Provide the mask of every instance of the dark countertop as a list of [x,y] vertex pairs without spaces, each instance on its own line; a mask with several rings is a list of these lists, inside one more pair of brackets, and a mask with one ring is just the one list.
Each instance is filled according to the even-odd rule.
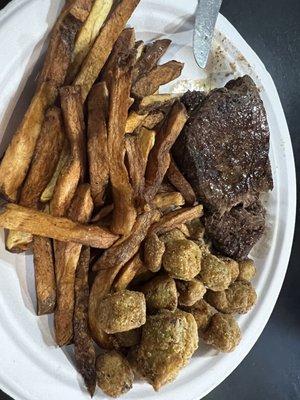
[[[261,336],[251,352],[234,372],[217,388],[207,396],[204,400],[295,400],[300,399],[300,292],[299,288],[300,276],[299,260],[300,256],[300,246],[295,246],[300,240],[300,229],[296,222],[295,239],[288,271],[280,296],[269,322]],[[300,176],[300,98],[299,94],[300,82],[300,0],[253,0],[247,1],[223,0],[222,13],[237,29],[262,60],[275,81],[287,119],[293,144],[297,172]],[[9,400],[10,398],[0,391],[0,400]],[[0,0],[0,8],[4,7],[9,1]],[[299,197],[299,185],[297,192]]]

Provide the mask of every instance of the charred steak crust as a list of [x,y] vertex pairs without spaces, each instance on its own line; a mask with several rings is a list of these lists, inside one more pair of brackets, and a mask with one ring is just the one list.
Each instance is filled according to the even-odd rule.
[[225,212],[222,216],[218,213],[214,213],[205,217],[205,222],[206,234],[212,241],[214,247],[224,254],[237,260],[240,260],[246,258],[255,243],[260,239],[264,232],[265,226],[265,211],[259,200],[246,208],[242,206],[233,207],[229,212]]
[[183,103],[186,108],[188,115],[191,116],[199,107],[202,103],[205,98],[205,93],[200,91],[187,91],[181,98],[181,102]]
[[207,209],[222,214],[238,204],[249,205],[260,193],[273,189],[273,183],[268,154],[269,150],[269,131],[265,109],[257,88],[249,76],[245,76],[229,82],[224,88],[213,90],[198,105],[197,112],[193,112],[180,136],[173,147],[173,157],[181,171],[192,186],[199,200],[203,202]]

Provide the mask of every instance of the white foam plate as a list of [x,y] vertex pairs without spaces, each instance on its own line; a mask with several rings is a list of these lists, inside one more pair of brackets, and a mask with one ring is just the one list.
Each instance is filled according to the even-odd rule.
[[[207,75],[197,68],[193,57],[192,42],[193,15],[197,0],[182,1],[166,0],[142,0],[129,24],[136,26],[138,38],[148,40],[160,37],[170,37],[174,42],[166,58],[175,58],[186,63],[182,77],[167,89],[180,92],[189,87],[202,87],[205,81],[207,86],[221,86],[229,79],[246,73],[250,74],[259,87],[267,112],[271,135],[271,146],[270,155],[274,179],[274,190],[265,199],[267,210],[267,233],[252,252],[257,264],[258,272],[254,285],[258,294],[258,303],[250,313],[237,319],[244,334],[240,346],[232,353],[227,355],[219,354],[201,344],[190,364],[179,375],[175,382],[155,393],[149,385],[138,381],[124,399],[198,400],[209,392],[221,382],[233,371],[248,353],[258,338],[268,320],[276,301],[286,273],[293,237],[296,203],[296,183],[292,149],[286,121],[274,83],[260,60],[229,22],[220,14],[217,23],[213,53]],[[0,388],[17,400],[88,399],[82,380],[74,368],[72,352],[72,347],[63,350],[56,347],[53,340],[52,317],[36,317],[35,312],[35,301],[32,256],[14,255],[5,251],[2,234],[0,246],[0,303],[1,313],[0,336]],[[41,63],[45,40],[61,5],[60,0],[14,0],[0,14],[0,130],[2,138],[1,149],[5,148],[13,132],[23,115],[33,92],[34,80]],[[105,398],[98,389],[95,399]]]

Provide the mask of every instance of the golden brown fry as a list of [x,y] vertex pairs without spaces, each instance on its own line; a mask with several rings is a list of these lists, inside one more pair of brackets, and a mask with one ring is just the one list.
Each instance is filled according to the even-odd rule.
[[95,270],[99,271],[92,286],[89,303],[89,322],[92,334],[97,343],[102,347],[111,349],[112,345],[106,334],[99,328],[97,311],[99,301],[109,292],[115,278],[123,266],[136,254],[150,227],[154,222],[158,220],[160,215],[157,211],[151,211],[149,212],[138,216],[131,233],[129,237],[114,246],[105,252],[96,263],[94,267]]
[[196,200],[196,196],[192,187],[179,170],[175,163],[173,159],[171,157],[171,161],[167,172],[166,175],[171,184],[182,194],[185,200],[188,205],[192,205],[194,204]]
[[125,131],[127,133],[132,133],[138,128],[142,125],[143,121],[147,118],[148,114],[139,114],[133,111],[129,113],[129,115],[126,122]]
[[178,95],[174,94],[155,94],[143,98],[138,102],[137,107],[137,112],[141,114],[149,113],[158,109],[159,110],[163,110],[169,108],[179,97]]
[[[77,243],[55,242],[55,269],[57,288],[57,303],[54,315],[55,331],[57,344],[61,346],[71,342],[73,334],[74,293],[75,277],[76,267],[81,253],[82,245]],[[83,223],[87,223],[91,216],[93,209],[93,203],[89,184],[84,184],[79,186],[76,192],[70,208],[68,212],[68,217],[75,222]]]
[[133,82],[134,82],[141,77],[149,73],[156,65],[161,57],[164,55],[171,43],[171,41],[167,39],[162,39],[156,41],[153,43],[146,45],[143,52],[136,63],[133,73]]
[[112,204],[108,204],[110,205],[105,206],[102,208],[100,210],[91,220],[91,222],[96,223],[100,222],[105,218],[113,211],[114,207],[114,205]]
[[107,62],[103,69],[101,73],[101,79],[106,82],[109,81],[112,71],[117,62],[118,58],[128,52],[134,47],[135,43],[135,32],[133,28],[127,28],[122,31],[115,44]]
[[73,52],[73,60],[71,64],[68,73],[67,80],[70,84],[74,80],[79,70],[81,65],[93,44],[109,13],[111,9],[113,4],[113,0],[95,0],[93,4],[92,8],[84,24],[78,34],[76,38],[75,44]]
[[19,253],[24,252],[28,250],[32,242],[33,238],[32,234],[24,232],[21,232],[13,230],[9,230],[6,237],[5,242],[5,247],[7,251],[14,253]]
[[94,395],[96,383],[96,372],[95,365],[96,359],[95,350],[92,337],[91,337],[88,324],[88,307],[89,291],[88,276],[90,256],[90,247],[83,247],[80,256],[75,275],[75,295],[74,318],[74,347],[76,364],[79,371],[83,377],[86,386],[91,396]]
[[107,141],[107,123],[108,101],[108,91],[105,83],[101,82],[93,87],[89,96],[88,107],[89,116],[88,119],[88,140],[87,145],[89,164],[89,172],[91,187],[91,191],[95,207],[103,206],[105,190],[107,186],[109,178],[109,171]]
[[37,315],[40,315],[53,313],[56,302],[56,287],[54,265],[52,246],[51,239],[37,236],[34,236],[33,241],[33,252],[35,276],[35,280],[37,303]]
[[76,34],[82,26],[82,25],[87,18],[92,5],[92,0],[75,0],[64,8],[52,30],[48,49],[46,55],[44,65],[39,77],[39,85],[43,82],[50,81],[58,87],[63,86],[69,66],[71,62],[75,41]]
[[55,217],[46,213],[23,207],[12,203],[8,203],[2,207],[0,214],[0,227],[26,232],[36,235],[52,238],[60,241],[81,243],[80,244],[97,248],[109,248],[118,238],[118,236],[103,228],[91,225],[83,225],[69,220],[71,219]]
[[168,83],[174,80],[179,77],[183,68],[183,64],[173,60],[161,65],[155,67],[147,74],[139,79],[133,84],[131,93],[135,97],[139,98],[143,98],[147,96],[152,95],[158,90],[160,86]]
[[165,116],[165,115],[162,111],[156,110],[147,115],[147,116],[142,122],[142,126],[146,128],[151,129],[157,128],[158,125],[164,120]]
[[140,254],[138,253],[129,261],[128,261],[120,271],[117,276],[113,284],[113,290],[118,291],[126,289],[131,282],[139,271],[143,268],[143,263],[140,257]]
[[60,109],[53,107],[47,110],[41,133],[37,141],[35,152],[29,171],[21,191],[19,204],[26,207],[33,208],[37,208],[39,203],[40,196],[46,187],[54,172],[61,152],[64,140],[64,136],[61,113]]
[[158,189],[162,182],[170,163],[170,155],[169,153],[171,148],[181,131],[187,119],[187,115],[185,107],[180,102],[176,102],[173,106],[163,126],[158,134],[157,133],[155,144],[150,153],[145,176],[145,186],[144,197],[147,202],[151,202],[158,190]]
[[57,182],[50,205],[51,214],[55,216],[64,216],[69,207],[79,182],[84,173],[84,141],[83,137],[84,131],[84,119],[80,91],[79,87],[73,87],[69,86],[61,89],[61,104],[63,113],[66,132],[70,145],[70,154],[68,162],[62,170]]
[[157,223],[152,226],[150,231],[159,234],[163,234],[179,226],[184,223],[200,217],[203,215],[203,206],[201,205],[192,207],[180,209],[164,215]]
[[136,198],[140,197],[142,193],[144,186],[144,177],[149,154],[155,142],[155,131],[151,131],[143,127],[138,134],[138,135],[126,138],[126,150],[128,159],[129,171],[131,182]]
[[28,109],[20,125],[6,151],[0,165],[0,192],[4,197],[10,201],[16,201],[18,196],[18,191],[22,184],[28,171],[35,147],[44,119],[45,112],[48,107],[53,104],[57,95],[57,88],[50,82],[45,82],[40,87],[34,96]]
[[177,207],[181,206],[185,204],[185,201],[181,193],[177,192],[169,192],[165,193],[159,193],[155,196],[153,200],[152,205],[159,209],[163,210],[165,209]]
[[114,233],[125,235],[129,234],[136,219],[136,211],[134,205],[134,196],[133,189],[130,183],[127,169],[125,165],[125,142],[124,138],[125,134],[125,126],[128,113],[128,105],[127,101],[129,98],[131,82],[132,64],[133,60],[131,55],[119,59],[113,70],[112,77],[109,87],[110,94],[109,101],[108,143],[108,149],[110,180],[112,189],[114,204],[113,220],[111,228]]
[[112,50],[114,44],[125,26],[127,21],[130,17],[140,0],[121,0],[117,5],[100,32],[83,63],[80,71],[75,79],[74,84],[81,87],[82,99],[84,102],[92,86],[108,58]]
[[52,199],[54,191],[58,178],[60,175],[61,171],[67,163],[69,155],[69,144],[67,140],[65,140],[64,143],[59,159],[54,172],[51,178],[51,179],[45,189],[41,195],[40,199],[41,203],[47,203]]

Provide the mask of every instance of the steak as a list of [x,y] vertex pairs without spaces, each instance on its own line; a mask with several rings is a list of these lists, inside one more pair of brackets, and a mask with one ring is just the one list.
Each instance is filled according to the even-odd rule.
[[187,107],[192,111],[191,116],[173,148],[173,157],[180,170],[192,186],[199,200],[211,211],[215,211],[221,214],[239,204],[246,206],[252,203],[260,193],[272,189],[273,185],[270,164],[268,155],[269,149],[269,130],[265,110],[256,85],[249,76],[245,76],[228,82],[224,88],[213,90],[203,100],[203,95],[196,96],[192,91],[189,97],[194,96],[197,104],[197,108]]
[[229,212],[225,212],[222,216],[217,213],[205,217],[205,224],[206,234],[212,241],[215,248],[225,255],[238,260],[246,258],[252,248],[262,235],[265,227],[265,211],[259,200],[246,208],[239,206],[233,207]]

